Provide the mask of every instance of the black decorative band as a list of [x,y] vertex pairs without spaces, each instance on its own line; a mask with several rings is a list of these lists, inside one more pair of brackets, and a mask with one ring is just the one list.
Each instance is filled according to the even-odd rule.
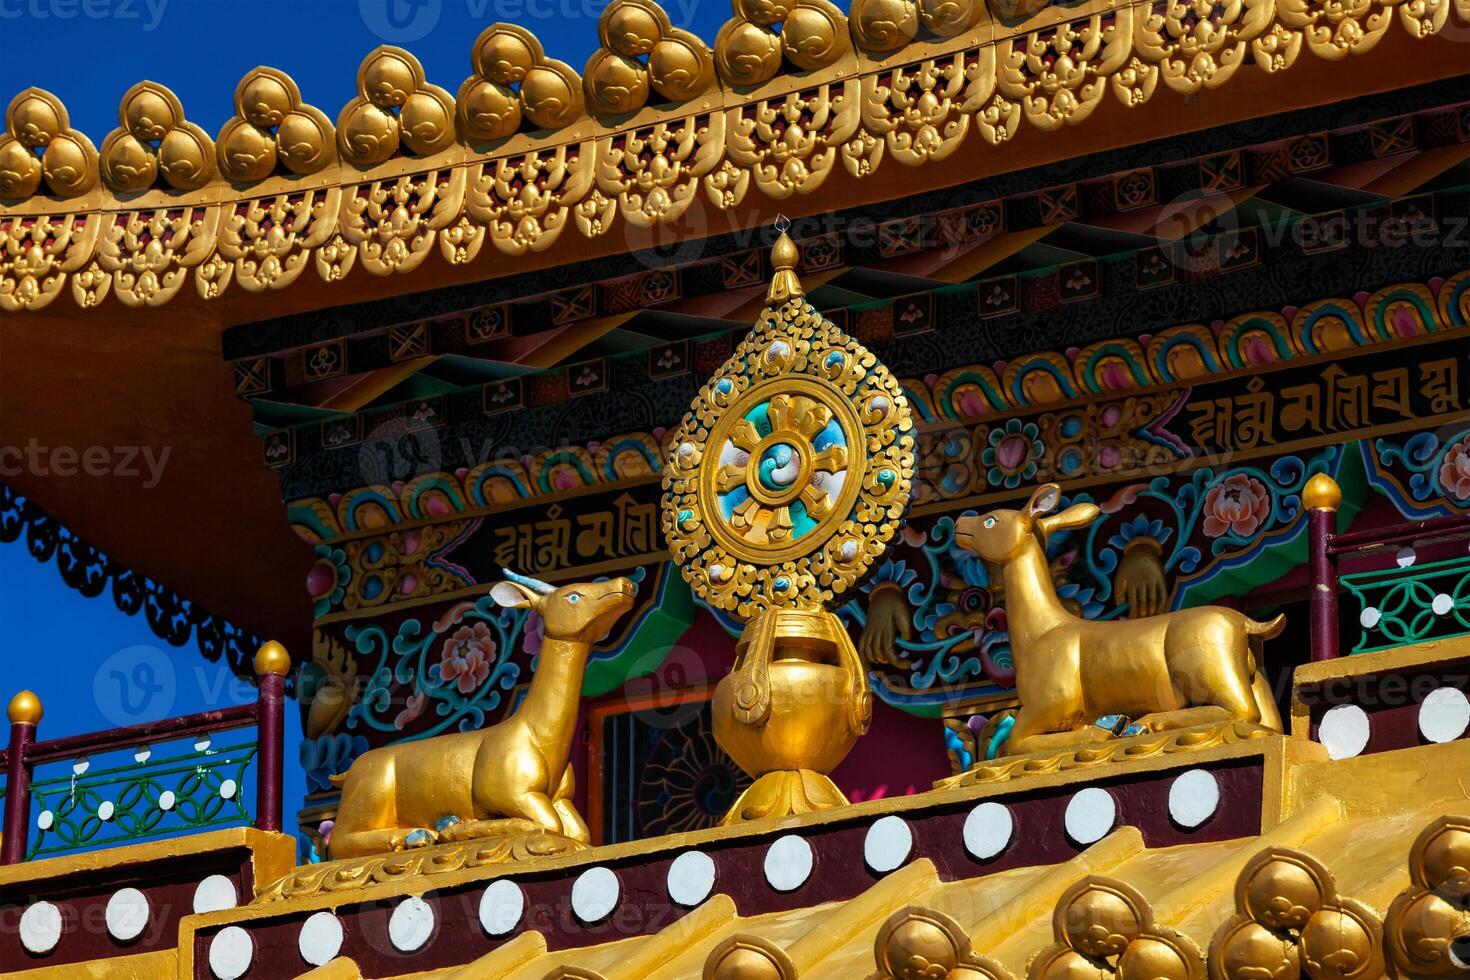
[[26,550],[42,564],[54,560],[63,582],[83,595],[94,599],[110,587],[115,606],[127,616],[143,614],[153,633],[176,648],[186,645],[192,636],[201,654],[212,663],[223,659],[237,676],[254,680],[252,660],[261,638],[203,609],[182,596],[110,558],[4,481],[0,481],[0,543],[15,543],[24,532]]

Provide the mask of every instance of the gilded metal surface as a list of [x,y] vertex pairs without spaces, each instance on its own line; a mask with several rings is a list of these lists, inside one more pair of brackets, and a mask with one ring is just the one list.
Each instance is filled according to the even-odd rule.
[[1154,922],[1152,909],[1142,894],[1128,883],[1100,876],[1088,876],[1069,888],[1058,901],[1053,914],[1054,943],[1032,957],[1027,972],[1028,980],[1070,980],[1084,976],[1122,980],[1205,980],[1205,962],[1199,949],[1188,937]]
[[635,112],[650,101],[650,88],[664,101],[682,102],[698,96],[715,83],[714,55],[701,39],[689,32],[673,27],[666,12],[651,0],[617,0],[605,8],[597,24],[600,47],[588,60],[583,75],[589,110],[602,115],[617,115]]
[[1004,782],[1027,776],[1115,765],[1125,762],[1265,739],[1277,734],[1275,730],[1244,722],[1228,722],[1220,725],[1194,727],[1115,739],[1060,751],[1046,751],[1023,755],[1013,755],[978,764],[969,770],[937,782],[936,789]]
[[797,972],[789,957],[781,947],[763,937],[738,934],[723,941],[713,950],[706,961],[702,976],[703,980],[797,980]]
[[824,606],[857,582],[882,555],[907,510],[914,477],[916,437],[910,408],[896,379],[871,353],[840,331],[807,302],[795,268],[798,249],[783,232],[774,247],[767,306],[754,328],[701,391],[673,439],[664,475],[663,528],[672,556],[697,596],[747,621],[731,673],[717,685],[712,706],[716,740],[755,781],[728,812],[726,823],[822,810],[848,802],[827,776],[868,728],[872,711],[866,671],[845,628]]
[[976,953],[964,928],[946,913],[918,906],[909,906],[896,912],[885,921],[874,942],[874,956],[880,980],[1013,980],[1013,975],[997,962]]
[[44,711],[42,703],[35,693],[27,689],[21,691],[14,695],[8,705],[7,712],[8,720],[13,724],[29,724],[33,726],[38,725],[42,719]]
[[634,603],[634,586],[625,578],[553,587],[515,575],[493,587],[491,595],[500,606],[535,610],[543,620],[546,636],[529,691],[514,715],[492,727],[377,748],[357,758],[344,777],[333,777],[343,790],[329,847],[333,858],[352,857],[487,837],[515,836],[538,831],[585,843],[589,840],[588,828],[572,802],[574,779],[569,757],[588,651]]
[[447,874],[458,871],[559,856],[588,849],[586,844],[557,834],[534,832],[526,834],[514,834],[453,844],[443,844],[405,851],[301,866],[290,873],[270,880],[257,891],[256,903],[270,903],[339,892],[356,891],[373,886],[416,877]]
[[910,408],[895,377],[867,350],[844,334],[803,299],[794,273],[795,247],[784,234],[773,252],[772,302],[734,353],[702,389],[670,443],[672,450],[664,472],[663,527],[672,555],[696,594],[712,605],[749,621],[773,609],[816,608],[847,591],[876,562],[897,530],[909,501],[914,473],[914,428]]
[[1239,721],[1282,730],[1273,695],[1259,670],[1262,642],[1282,631],[1284,616],[1262,625],[1234,610],[1205,606],[1120,622],[1088,621],[1067,612],[1054,590],[1045,551],[1046,537],[1059,530],[1086,527],[1100,515],[1097,506],[1083,502],[1053,514],[1061,498],[1060,486],[1047,483],[1036,489],[1024,510],[999,509],[956,521],[955,543],[1003,570],[1008,628],[1016,660],[1017,690],[1021,705],[1006,745],[1007,753],[1024,753],[1106,741],[1116,736],[1096,722],[1105,717],[1121,717],[1122,733],[1129,734]]
[[1317,980],[1368,980],[1385,976],[1382,930],[1378,914],[1362,902],[1339,896],[1333,875],[1315,857],[1296,849],[1270,848],[1253,857],[1240,874],[1235,885],[1235,916],[1221,926],[1209,946],[1210,975],[1231,980],[1304,974]]
[[1341,504],[1342,496],[1341,488],[1331,476],[1325,473],[1318,473],[1308,480],[1302,492],[1302,502],[1307,508],[1336,511]]
[[144,81],[124,95],[119,127],[98,150],[51,93],[28,87],[11,100],[0,140],[0,310],[40,310],[66,291],[85,309],[113,295],[132,307],[167,303],[191,277],[203,299],[219,297],[235,282],[252,291],[285,288],[310,264],[324,282],[342,281],[358,265],[377,277],[413,271],[436,248],[451,266],[474,261],[487,239],[508,256],[547,249],[569,224],[586,237],[604,236],[620,217],[639,227],[676,222],[701,192],[716,209],[738,208],[753,188],[775,199],[814,192],[837,169],[865,179],[889,156],[908,167],[952,156],[974,130],[991,146],[1015,138],[1022,123],[1050,131],[1083,122],[1111,91],[1126,107],[1146,104],[1161,87],[1184,95],[1225,85],[1247,61],[1272,74],[1293,66],[1304,49],[1327,61],[1368,52],[1397,21],[1414,38],[1440,35],[1451,19],[1470,24],[1468,0],[1249,0],[1122,4],[1093,0],[1074,8],[995,1],[1013,21],[996,20],[979,0],[860,0],[849,17],[827,0],[739,0],[712,45],[675,28],[653,0],[618,0],[599,19],[600,46],[582,75],[546,55],[535,35],[515,25],[492,24],[471,47],[472,72],[455,95],[431,82],[410,52],[385,45],[368,54],[358,72],[356,95],[333,120],[304,100],[290,76],[271,68],[255,68],[238,84],[233,115],[214,140],[184,117],[181,102],[164,86]]
[[1444,815],[1427,826],[1415,840],[1407,864],[1412,883],[1394,899],[1388,911],[1384,927],[1386,943],[1394,964],[1405,977],[1470,976],[1470,815]]

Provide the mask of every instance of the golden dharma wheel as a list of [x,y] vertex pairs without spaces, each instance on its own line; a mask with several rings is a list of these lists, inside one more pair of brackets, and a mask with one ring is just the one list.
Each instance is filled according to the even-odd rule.
[[915,463],[912,413],[896,379],[869,351],[847,336],[802,298],[799,284],[781,260],[794,264],[795,249],[778,246],[775,297],[751,333],[702,389],[672,441],[664,478],[663,525],[671,548],[693,590],[713,606],[748,620],[772,609],[821,606],[853,586],[878,559],[899,528],[911,496]]

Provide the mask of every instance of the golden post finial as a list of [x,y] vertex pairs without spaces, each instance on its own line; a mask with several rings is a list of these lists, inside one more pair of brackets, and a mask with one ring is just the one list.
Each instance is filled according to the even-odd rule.
[[1340,506],[1342,498],[1341,488],[1333,478],[1324,473],[1318,473],[1308,480],[1302,495],[1303,501],[1309,509],[1331,511],[1335,512]]
[[283,645],[276,641],[270,640],[260,646],[255,656],[253,662],[256,675],[274,674],[284,676],[290,672],[291,662],[289,655]]
[[804,296],[804,289],[795,270],[800,257],[799,249],[786,233],[791,223],[783,215],[778,215],[774,225],[779,234],[771,253],[773,276],[768,290],[767,301],[768,306],[779,306],[792,299]]
[[8,719],[13,724],[23,724],[39,725],[43,715],[43,706],[38,696],[29,690],[23,690],[14,696],[11,700],[8,707]]

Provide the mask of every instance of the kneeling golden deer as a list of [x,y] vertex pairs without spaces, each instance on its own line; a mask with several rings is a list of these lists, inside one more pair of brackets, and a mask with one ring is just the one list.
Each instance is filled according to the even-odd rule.
[[956,521],[956,544],[1002,569],[1008,627],[1021,705],[1008,739],[1008,754],[1047,750],[1115,737],[1113,730],[1093,723],[1117,715],[1129,724],[1127,734],[1238,720],[1281,730],[1281,717],[1259,668],[1262,641],[1281,633],[1283,615],[1261,624],[1233,609],[1205,606],[1120,622],[1087,621],[1070,613],[1056,595],[1047,563],[1045,541],[1056,530],[1089,526],[1100,514],[1097,506],[1081,502],[1052,515],[1061,498],[1060,486],[1049,483],[1038,488],[1022,511],[1000,509]]
[[572,802],[574,777],[569,758],[589,646],[602,638],[634,602],[634,585],[626,578],[558,587],[507,572],[508,579],[493,586],[491,596],[502,607],[535,609],[544,620],[545,634],[538,665],[523,703],[510,718],[483,730],[445,735],[374,749],[355,760],[345,775],[332,777],[343,791],[329,847],[333,859],[488,836],[544,831],[588,843],[588,828]]

